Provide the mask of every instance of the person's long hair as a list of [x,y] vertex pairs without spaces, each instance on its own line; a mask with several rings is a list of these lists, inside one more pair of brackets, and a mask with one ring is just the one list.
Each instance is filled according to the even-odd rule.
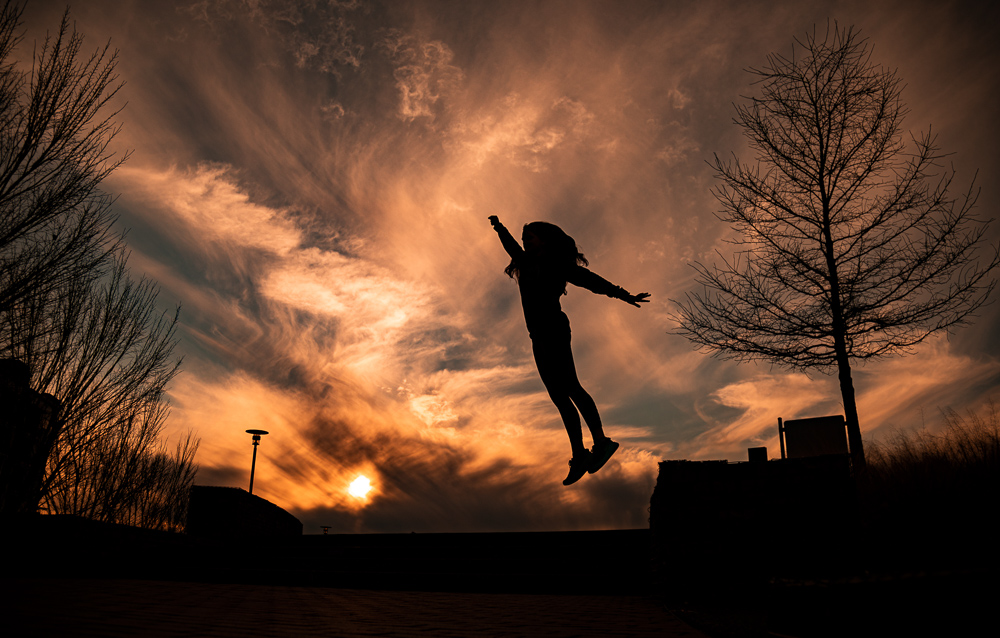
[[[562,273],[577,265],[587,266],[589,262],[578,249],[575,240],[556,225],[547,222],[537,221],[526,224],[523,230],[534,234],[542,243],[544,247],[544,252],[541,257],[541,261],[544,267]],[[512,278],[517,279],[520,274],[520,266],[514,259],[503,271]]]

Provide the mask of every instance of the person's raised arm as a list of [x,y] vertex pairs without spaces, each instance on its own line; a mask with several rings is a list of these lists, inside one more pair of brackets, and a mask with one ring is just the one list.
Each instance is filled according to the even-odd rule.
[[649,293],[644,292],[634,296],[624,289],[610,282],[593,272],[581,266],[576,266],[570,270],[567,278],[568,282],[591,291],[597,294],[603,294],[610,297],[622,300],[636,307],[641,307],[640,303],[648,302]]
[[497,233],[504,248],[512,259],[516,261],[522,259],[524,252],[522,248],[506,228],[495,215],[488,218],[492,226]]

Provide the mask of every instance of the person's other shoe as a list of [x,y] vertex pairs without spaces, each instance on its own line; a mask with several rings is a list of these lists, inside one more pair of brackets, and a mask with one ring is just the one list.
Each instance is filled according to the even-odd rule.
[[580,455],[575,455],[569,462],[570,470],[568,475],[562,484],[567,486],[577,482],[581,477],[587,473],[591,466],[593,456],[591,452],[586,450]]
[[602,468],[620,446],[617,442],[613,441],[609,438],[605,438],[601,441],[595,443],[592,449],[592,460],[587,472],[593,474]]

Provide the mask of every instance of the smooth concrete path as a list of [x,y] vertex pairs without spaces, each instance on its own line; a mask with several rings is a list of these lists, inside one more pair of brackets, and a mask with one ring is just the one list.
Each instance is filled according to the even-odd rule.
[[0,580],[3,635],[8,638],[61,636],[141,637],[208,636],[241,637],[287,636],[338,637],[384,636],[412,638],[545,636],[555,638],[581,637],[700,638],[706,637],[665,610],[655,599],[638,596],[457,593],[365,590],[264,585],[199,583],[117,579],[19,578]]

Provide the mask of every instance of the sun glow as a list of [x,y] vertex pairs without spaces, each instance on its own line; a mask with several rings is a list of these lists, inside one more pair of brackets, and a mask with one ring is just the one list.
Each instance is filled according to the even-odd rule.
[[347,492],[352,496],[359,498],[366,498],[368,493],[372,488],[370,480],[362,475],[356,478],[350,485]]

